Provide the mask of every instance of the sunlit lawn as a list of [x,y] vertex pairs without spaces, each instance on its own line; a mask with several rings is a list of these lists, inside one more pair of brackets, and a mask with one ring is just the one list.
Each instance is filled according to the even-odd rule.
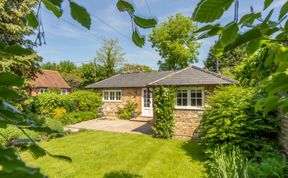
[[80,132],[80,133],[40,143],[47,150],[54,154],[60,154],[68,156],[72,158],[72,163],[67,162],[47,156],[34,160],[28,152],[23,153],[21,157],[33,166],[40,167],[43,173],[51,177],[75,177],[79,178],[92,177],[104,177],[108,178],[113,177],[137,177],[158,178],[165,177],[194,178],[204,177],[204,169],[202,164],[203,160],[203,155],[200,148],[197,143],[183,140],[164,140],[152,138],[147,135],[141,135],[123,134],[104,132]]

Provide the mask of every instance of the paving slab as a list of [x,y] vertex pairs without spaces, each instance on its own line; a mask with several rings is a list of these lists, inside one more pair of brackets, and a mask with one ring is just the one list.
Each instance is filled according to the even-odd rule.
[[71,130],[72,132],[76,132],[80,130],[80,129],[95,130],[105,131],[116,132],[125,133],[144,134],[151,134],[152,132],[151,128],[152,124],[152,122],[140,122],[136,121],[118,120],[99,120],[96,119],[92,120],[86,121],[71,125],[65,126],[65,130]]

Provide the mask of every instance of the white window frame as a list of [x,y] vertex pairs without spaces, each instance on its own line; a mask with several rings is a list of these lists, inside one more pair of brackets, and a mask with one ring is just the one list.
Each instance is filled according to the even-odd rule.
[[[203,110],[204,108],[205,100],[204,102],[205,96],[205,88],[203,87],[188,87],[190,88],[186,87],[185,88],[183,87],[179,87],[181,88],[177,88],[176,91],[175,110],[176,109],[182,109],[199,110]],[[202,106],[191,106],[191,90],[201,90],[202,92]],[[177,103],[177,90],[187,90],[187,106],[178,106]]]
[[[102,100],[105,102],[121,102],[122,100],[122,90],[103,90],[102,95]],[[115,100],[117,99],[116,94],[118,92],[120,92],[120,100]],[[114,100],[111,100],[110,95],[110,93],[114,93]],[[108,92],[108,99],[105,99],[104,94],[105,96],[105,92]]]
[[[69,93],[68,90],[69,89],[61,89],[61,95],[67,95]],[[64,91],[66,92],[63,92]]]
[[48,89],[46,88],[40,88],[39,90],[38,88],[37,94],[42,94],[48,91]]

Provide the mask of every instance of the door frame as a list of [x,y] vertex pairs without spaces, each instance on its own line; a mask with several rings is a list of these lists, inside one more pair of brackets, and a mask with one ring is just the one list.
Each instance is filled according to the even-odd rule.
[[[151,91],[147,88],[142,88],[141,99],[141,105],[142,103],[141,112],[142,110],[141,115],[141,116],[146,117],[153,117],[153,97]],[[147,112],[144,112],[144,109],[149,107],[144,107],[144,92],[145,90],[148,91],[150,98],[150,105],[148,115]]]

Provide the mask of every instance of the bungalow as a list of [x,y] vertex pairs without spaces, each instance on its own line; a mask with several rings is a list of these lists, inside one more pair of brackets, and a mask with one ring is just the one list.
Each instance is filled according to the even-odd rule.
[[202,117],[205,104],[205,98],[212,93],[216,86],[233,84],[235,80],[224,77],[212,72],[193,66],[191,66],[184,69],[175,71],[152,72],[140,73],[120,74],[90,85],[85,87],[88,89],[93,89],[102,92],[104,105],[103,106],[104,116],[110,118],[116,118],[117,116],[118,107],[121,107],[129,101],[133,101],[137,103],[140,116],[139,120],[144,119],[148,117],[153,118],[153,97],[151,92],[155,86],[175,86],[177,90],[175,107],[174,111],[175,127],[175,137],[190,137],[197,136],[197,128],[199,127]]
[[60,89],[60,93],[63,95],[70,93],[71,89],[71,88],[58,71],[48,70],[42,70],[41,73],[37,73],[35,78],[31,80],[30,81],[31,85],[28,89],[28,93],[30,96],[34,96],[48,91],[48,89]]

